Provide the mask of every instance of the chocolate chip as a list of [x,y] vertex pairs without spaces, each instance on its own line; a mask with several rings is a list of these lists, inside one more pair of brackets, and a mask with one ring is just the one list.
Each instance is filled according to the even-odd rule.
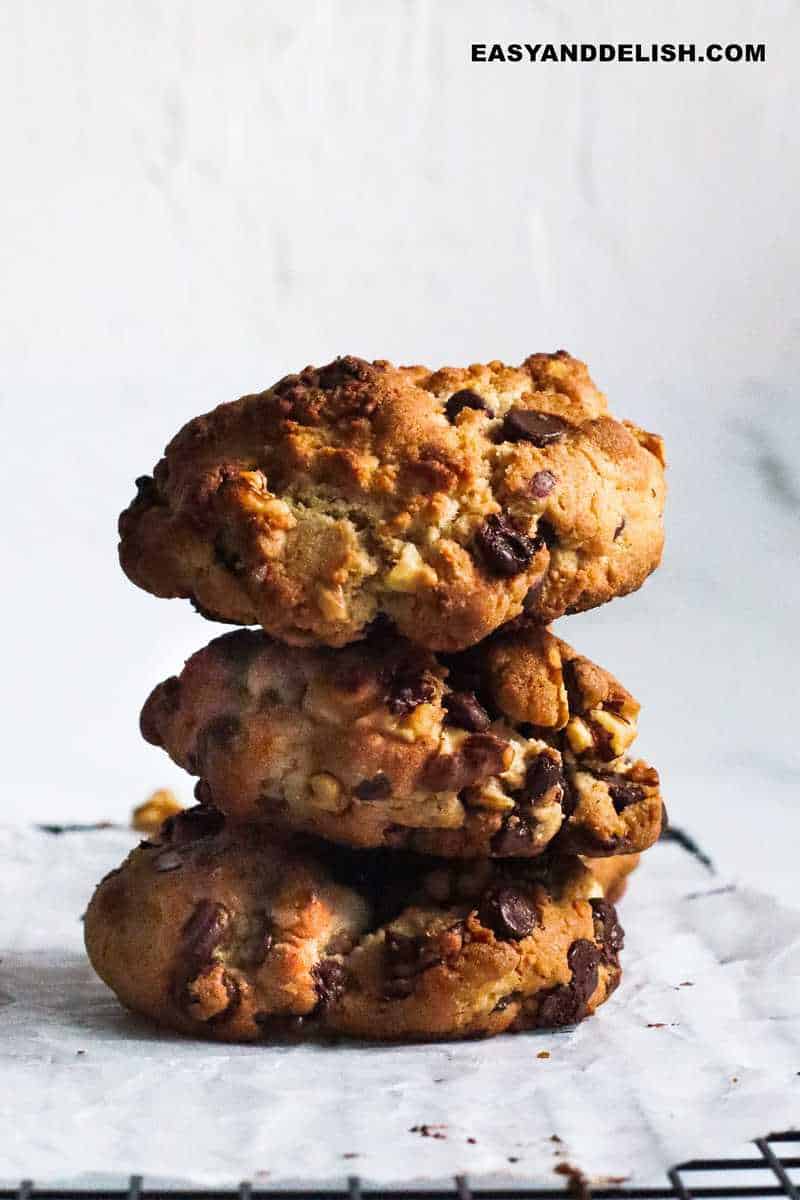
[[371,778],[362,780],[353,790],[355,795],[363,801],[378,801],[388,799],[392,793],[392,783],[384,772],[379,772]]
[[457,791],[503,771],[508,742],[491,733],[476,733],[470,735],[453,754],[438,754],[427,762],[424,773],[424,785],[435,791]]
[[181,930],[185,951],[201,965],[209,960],[214,950],[222,940],[230,922],[230,911],[222,904],[205,899],[198,902]]
[[461,950],[464,939],[463,927],[460,922],[455,925],[437,932],[413,936],[403,934],[388,928],[384,936],[384,965],[386,977],[384,983],[384,995],[391,999],[404,998],[412,993],[416,977],[425,971],[446,961],[453,961]]
[[602,946],[601,959],[606,965],[617,966],[620,952],[624,945],[624,931],[619,922],[615,907],[603,898],[592,898],[590,904],[592,909],[595,927],[595,936]]
[[557,477],[551,472],[547,470],[542,470],[535,473],[531,481],[530,488],[530,492],[533,497],[538,499],[542,499],[548,496],[553,490],[557,483]]
[[617,526],[613,535],[613,539],[615,542],[624,530],[626,526],[626,520],[624,515]]
[[397,669],[392,677],[386,699],[387,705],[393,714],[403,716],[408,714],[421,704],[433,702],[437,693],[434,678],[427,670],[411,667]]
[[343,965],[333,958],[322,959],[311,968],[311,974],[321,1007],[326,1007],[340,998],[346,987],[346,973]]
[[452,691],[444,695],[443,704],[447,714],[444,724],[453,725],[476,732],[484,732],[492,722],[489,715],[477,698],[474,692]]
[[478,913],[481,923],[503,939],[520,940],[528,936],[538,924],[538,910],[532,898],[513,887],[501,887],[487,892],[481,903]]
[[492,837],[491,848],[493,854],[502,857],[524,857],[531,853],[535,826],[529,818],[523,817],[514,812],[507,817],[502,828]]
[[576,790],[568,777],[564,775],[561,799],[561,806],[565,821],[569,820],[574,813],[577,807],[579,798]]
[[183,867],[183,861],[180,855],[176,851],[168,850],[158,855],[153,862],[153,868],[159,872],[169,872]]
[[514,407],[506,414],[501,433],[503,440],[516,442],[521,441],[529,441],[539,448],[543,448],[562,439],[570,428],[568,424],[557,416],[541,411]]
[[575,660],[562,661],[562,677],[567,696],[570,714],[580,714],[584,712],[586,704],[583,694],[578,682]]
[[384,947],[386,978],[384,982],[384,995],[388,998],[395,999],[407,997],[414,989],[414,978],[424,970],[441,962],[441,958],[433,945],[425,945],[425,939],[402,934],[390,929],[385,932]]
[[567,960],[572,974],[571,983],[553,989],[541,999],[537,1016],[537,1024],[547,1027],[554,1027],[576,1023],[586,1015],[586,1005],[597,986],[600,952],[593,943],[585,939],[577,939],[570,947]]
[[627,807],[644,799],[646,794],[642,786],[617,773],[610,773],[601,777],[607,784],[609,792],[615,811],[619,814]]
[[571,985],[582,1001],[586,1001],[590,998],[597,986],[598,978],[598,966],[600,959],[600,952],[593,942],[586,939],[579,939],[572,943],[568,952],[568,964],[572,972],[572,981]]
[[541,797],[553,787],[564,787],[564,779],[560,764],[546,753],[541,753],[527,766],[524,789],[524,798],[532,803]]
[[488,518],[484,525],[476,534],[476,543],[489,569],[503,577],[511,577],[520,573],[526,569],[537,552],[545,543],[539,539],[532,539],[518,532],[503,516],[495,514]]
[[458,414],[465,408],[476,410],[489,411],[488,406],[484,399],[474,391],[467,389],[463,389],[450,396],[445,406],[446,415],[450,421],[454,422]]
[[540,519],[537,525],[537,539],[550,549],[558,542],[558,536],[552,525],[546,519]]

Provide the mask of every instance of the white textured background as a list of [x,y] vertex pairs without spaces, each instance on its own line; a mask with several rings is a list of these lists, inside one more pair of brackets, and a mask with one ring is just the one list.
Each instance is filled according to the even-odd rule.
[[[613,670],[645,703],[641,748],[662,770],[672,815],[761,884],[780,876],[790,892],[798,789],[797,602],[800,589],[799,250],[797,233],[799,9],[793,0],[523,2],[334,0],[330,2],[28,0],[1,6],[0,367],[3,443],[4,818],[121,818],[155,785],[169,781],[188,800],[188,780],[137,737],[137,710],[151,687],[215,632],[181,602],[156,601],[128,585],[115,563],[115,517],[176,427],[192,415],[306,364],[344,352],[437,364],[525,354],[563,346],[586,359],[617,412],[666,434],[672,467],[666,566],[639,595],[562,623],[559,631]],[[766,65],[481,65],[469,63],[470,42],[563,40],[766,41]]]

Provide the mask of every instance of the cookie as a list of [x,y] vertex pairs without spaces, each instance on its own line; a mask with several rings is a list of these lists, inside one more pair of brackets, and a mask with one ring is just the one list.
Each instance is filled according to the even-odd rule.
[[532,355],[518,368],[492,363],[432,371],[349,357],[284,378],[268,390],[224,405],[189,422],[170,443],[152,475],[137,480],[138,494],[120,519],[120,561],[131,580],[158,597],[188,597],[204,615],[229,623],[259,625],[285,643],[341,646],[362,638],[377,617],[388,617],[402,635],[430,649],[452,651],[473,645],[524,610],[543,623],[637,589],[661,560],[664,463],[661,438],[611,417],[584,364],[562,352]]
[[155,840],[142,843],[96,890],[85,917],[86,946],[94,968],[127,1007],[177,1031],[223,1040],[271,1039],[288,1033],[313,1036],[332,1034],[381,1040],[447,1039],[574,1024],[595,1011],[619,983],[623,935],[614,910],[589,870],[575,857],[544,861],[455,863],[383,853],[336,851],[310,839],[274,840],[264,828],[227,823],[219,812],[202,806],[170,819]]
[[660,833],[662,807],[657,772],[625,755],[636,734],[637,702],[615,679],[538,625],[523,625],[460,655],[437,656],[389,633],[341,649],[284,647],[259,630],[237,630],[216,639],[189,659],[181,674],[158,685],[144,705],[140,724],[145,740],[163,747],[177,764],[201,778],[197,796],[241,820],[266,822],[285,830],[309,833],[350,846],[403,848],[446,857],[534,857],[552,845],[569,852],[599,855],[630,853],[647,848]]
[[619,902],[626,893],[630,875],[638,867],[641,856],[637,854],[627,854],[598,858],[584,857],[583,862],[595,878],[602,890],[604,898],[615,904]]

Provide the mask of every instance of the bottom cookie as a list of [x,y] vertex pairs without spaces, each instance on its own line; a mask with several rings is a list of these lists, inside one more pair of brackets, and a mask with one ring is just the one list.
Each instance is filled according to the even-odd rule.
[[200,806],[169,819],[155,839],[143,843],[98,885],[85,917],[86,946],[94,968],[126,1006],[172,1029],[209,1038],[247,1041],[283,1035],[344,1035],[381,1041],[460,1038],[574,1024],[595,1011],[618,985],[623,932],[597,878],[580,859],[446,861],[379,852],[349,852],[307,839],[278,839],[262,828],[228,824],[216,810]]

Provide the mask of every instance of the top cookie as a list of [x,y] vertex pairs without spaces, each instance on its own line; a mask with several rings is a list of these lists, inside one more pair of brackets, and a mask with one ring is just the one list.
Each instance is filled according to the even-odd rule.
[[172,441],[152,474],[137,480],[138,495],[120,518],[120,561],[130,579],[160,597],[188,597],[205,616],[235,624],[258,624],[285,643],[341,646],[362,638],[371,622],[383,613],[404,636],[430,649],[452,651],[473,645],[524,610],[540,622],[592,607],[638,588],[661,559],[664,466],[661,438],[612,419],[584,364],[562,352],[531,355],[518,369],[498,362],[434,371],[348,357],[286,377],[265,392],[244,397],[189,422]]

